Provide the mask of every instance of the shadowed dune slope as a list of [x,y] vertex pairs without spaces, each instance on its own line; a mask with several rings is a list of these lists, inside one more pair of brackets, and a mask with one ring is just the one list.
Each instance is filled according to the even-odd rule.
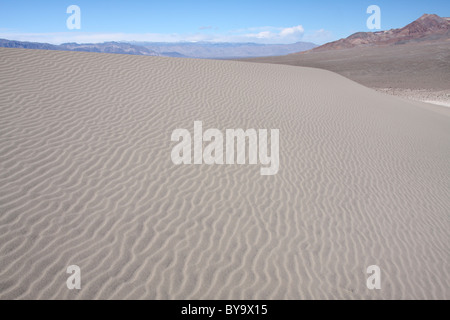
[[[0,48],[0,299],[93,299],[97,298],[176,299],[323,299],[450,299],[449,259],[450,165],[450,111],[377,93],[332,72],[309,68],[253,63]],[[260,176],[260,165],[174,165],[171,160],[171,132],[177,128],[188,128],[192,134],[194,120],[202,120],[204,128],[280,129],[280,170],[276,176]],[[73,263],[81,268],[82,290],[68,290],[66,268]],[[368,290],[366,268],[375,264],[381,267],[381,290]]]

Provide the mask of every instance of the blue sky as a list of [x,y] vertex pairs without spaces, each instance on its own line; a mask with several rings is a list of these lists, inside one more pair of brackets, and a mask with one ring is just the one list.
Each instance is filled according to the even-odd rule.
[[[311,41],[319,44],[338,39],[359,31],[369,31],[366,26],[366,21],[369,16],[366,12],[368,6],[374,4],[381,8],[381,30],[401,27],[413,21],[425,13],[435,13],[441,16],[450,16],[450,0],[444,0],[369,0],[311,0],[307,1],[299,0],[183,0],[146,1],[142,0],[96,0],[46,1],[0,0],[0,38],[56,43],[69,42],[95,42],[129,40],[146,41],[217,41],[279,43],[290,43],[298,41]],[[74,4],[81,8],[81,30],[67,30],[66,21],[69,16],[66,12],[67,7]]]

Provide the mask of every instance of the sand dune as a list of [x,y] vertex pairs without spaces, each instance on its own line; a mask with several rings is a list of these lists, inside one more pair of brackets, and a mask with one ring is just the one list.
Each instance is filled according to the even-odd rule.
[[[291,66],[234,62],[0,48],[0,299],[214,299],[450,299],[449,255],[450,169],[450,110],[381,94],[329,71]],[[171,161],[171,132],[177,128],[191,128],[197,119],[209,128],[276,128],[280,130],[280,169],[275,176],[260,176],[260,165],[174,165]],[[68,290],[66,268],[73,264],[81,266],[82,290]],[[381,290],[368,290],[366,268],[374,264],[381,267]]]

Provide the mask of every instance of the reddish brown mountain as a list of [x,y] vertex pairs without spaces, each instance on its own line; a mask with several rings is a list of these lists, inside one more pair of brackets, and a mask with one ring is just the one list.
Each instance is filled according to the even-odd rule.
[[312,51],[322,51],[367,46],[381,45],[400,44],[417,41],[450,40],[450,18],[444,18],[434,14],[424,14],[423,16],[402,28],[385,31],[371,32],[358,32],[346,38],[331,42],[311,50]]

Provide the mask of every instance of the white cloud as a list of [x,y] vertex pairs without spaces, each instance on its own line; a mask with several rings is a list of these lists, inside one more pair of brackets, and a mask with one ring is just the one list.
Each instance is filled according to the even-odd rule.
[[254,37],[253,36],[259,39],[269,39],[275,36],[274,35],[274,34],[269,31],[265,31],[255,34],[251,34],[247,35],[250,37]]
[[296,42],[301,41],[304,33],[304,28],[300,25],[292,27],[285,28],[273,27],[264,27],[263,31],[259,31],[260,29],[252,28],[249,30],[256,31],[260,32],[254,33],[247,33],[240,36],[248,38],[264,39],[268,43],[292,43]]
[[333,35],[332,32],[322,29],[313,31],[304,34],[303,41],[310,42],[321,45],[322,44],[332,41],[336,40]]
[[304,31],[303,27],[300,25],[297,26],[283,29],[280,33],[280,36],[284,37],[286,36],[290,36],[296,34],[301,35],[299,36],[303,35]]

